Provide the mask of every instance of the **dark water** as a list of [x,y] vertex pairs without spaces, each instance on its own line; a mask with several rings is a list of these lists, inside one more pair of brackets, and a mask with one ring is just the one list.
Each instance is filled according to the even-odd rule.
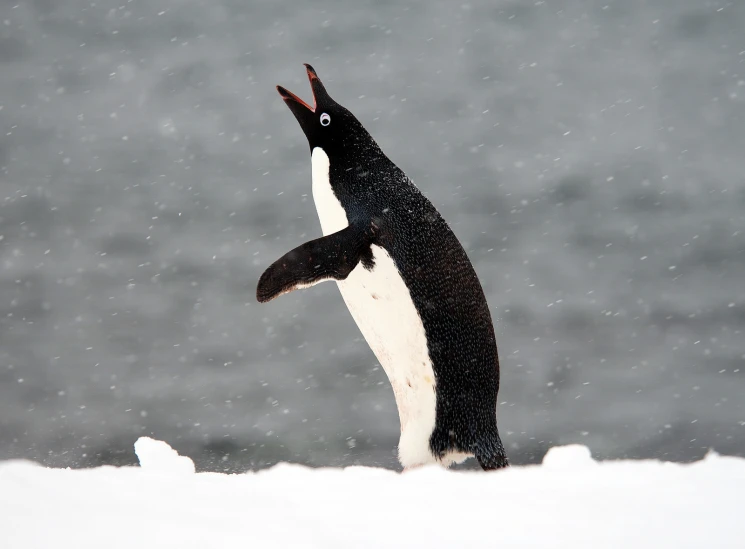
[[513,463],[536,462],[550,445],[581,441],[602,458],[697,459],[712,447],[725,454],[745,454],[745,2],[686,0],[402,2],[278,2],[170,0],[1,0],[0,22],[0,458],[25,457],[58,467],[133,462],[132,444],[140,434],[158,437],[194,458],[201,469],[238,471],[288,460],[319,465],[372,464],[394,468],[398,423],[391,389],[333,285],[322,285],[261,306],[253,298],[259,273],[283,252],[321,233],[310,194],[310,163],[305,137],[273,87],[279,82],[307,99],[310,93],[301,62],[312,62],[334,97],[354,111],[388,153],[436,204],[467,248],[484,285],[496,324],[502,367],[499,424]]

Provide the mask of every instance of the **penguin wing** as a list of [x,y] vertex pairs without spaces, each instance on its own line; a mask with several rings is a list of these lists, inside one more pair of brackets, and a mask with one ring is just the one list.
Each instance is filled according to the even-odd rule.
[[308,242],[288,252],[264,271],[259,280],[256,293],[257,300],[262,303],[267,302],[285,293],[308,287],[327,280],[345,280],[361,260],[366,269],[370,269],[374,266],[371,246],[375,239],[375,225],[368,227],[353,224],[340,231]]

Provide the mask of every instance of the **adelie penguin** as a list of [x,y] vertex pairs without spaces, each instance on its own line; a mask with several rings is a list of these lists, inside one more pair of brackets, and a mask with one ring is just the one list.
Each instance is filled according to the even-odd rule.
[[493,327],[483,289],[463,248],[439,212],[403,172],[384,153],[353,114],[330,97],[312,66],[305,64],[315,102],[312,106],[279,85],[277,90],[301,126],[310,146],[312,169],[312,192],[324,236],[299,246],[273,263],[261,276],[257,288],[257,301],[266,302],[288,292],[331,280],[336,282],[350,313],[390,380],[399,412],[401,434],[397,451],[404,470],[433,462],[448,466],[473,455],[485,471],[509,465],[497,428],[497,396],[499,388],[499,363]]

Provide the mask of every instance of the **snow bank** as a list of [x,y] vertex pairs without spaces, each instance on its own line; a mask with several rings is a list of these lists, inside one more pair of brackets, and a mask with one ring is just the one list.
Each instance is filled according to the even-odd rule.
[[550,449],[541,466],[517,467],[494,473],[455,472],[433,467],[402,474],[375,468],[314,469],[284,463],[262,472],[239,475],[194,472],[194,464],[164,443],[143,437],[134,445],[142,467],[106,467],[84,470],[49,469],[23,460],[0,463],[0,545],[3,549],[30,548],[190,548],[317,547],[321,548],[382,547],[616,548],[745,548],[745,459],[708,455],[703,461],[687,465],[647,461],[595,462],[583,445]]

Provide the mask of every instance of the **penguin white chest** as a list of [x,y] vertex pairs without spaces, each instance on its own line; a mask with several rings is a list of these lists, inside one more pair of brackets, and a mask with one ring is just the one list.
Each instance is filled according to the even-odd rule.
[[[339,281],[338,286],[345,302],[358,327],[386,373],[393,388],[401,424],[401,436],[399,444],[399,460],[405,468],[436,461],[429,448],[429,439],[435,427],[436,409],[435,378],[429,354],[424,327],[407,288],[392,259],[383,247],[372,245],[375,267],[369,271],[360,263],[344,281]],[[329,158],[321,148],[315,148],[312,152],[313,195],[324,235],[335,233],[347,227],[348,221],[345,211],[334,194],[329,179]]]

